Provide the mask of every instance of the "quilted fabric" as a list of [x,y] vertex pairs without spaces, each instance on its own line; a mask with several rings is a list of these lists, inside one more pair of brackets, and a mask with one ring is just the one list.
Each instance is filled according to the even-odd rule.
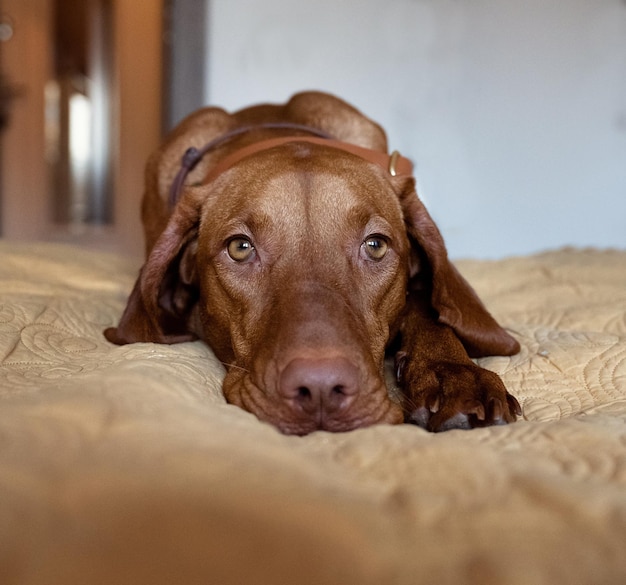
[[524,420],[505,427],[431,434],[413,426],[378,426],[342,434],[318,432],[304,438],[286,437],[242,410],[226,404],[220,390],[222,367],[202,342],[174,345],[138,344],[119,347],[106,343],[101,331],[118,320],[139,267],[121,258],[61,246],[0,244],[0,579],[3,584],[227,584],[512,584],[624,584],[626,578],[626,252],[566,250],[494,262],[463,262],[458,265],[499,321],[520,340],[523,352],[510,358],[494,357],[479,361],[499,373],[523,406]]

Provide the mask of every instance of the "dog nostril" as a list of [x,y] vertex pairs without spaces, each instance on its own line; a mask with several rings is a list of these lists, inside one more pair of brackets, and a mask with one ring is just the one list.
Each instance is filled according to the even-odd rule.
[[299,386],[297,390],[297,398],[303,400],[309,400],[313,397],[312,396],[310,389],[306,387],[302,386]]
[[337,385],[332,388],[331,392],[336,395],[344,395],[345,393],[345,387],[342,385]]

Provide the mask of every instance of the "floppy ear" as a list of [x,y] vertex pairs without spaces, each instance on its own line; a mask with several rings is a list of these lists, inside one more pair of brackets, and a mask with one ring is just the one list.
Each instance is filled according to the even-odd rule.
[[[409,238],[413,246],[417,245],[417,252],[428,265],[425,269],[428,273],[426,286],[430,288],[432,306],[437,313],[440,322],[452,328],[471,357],[479,357],[491,355],[513,355],[520,350],[519,343],[502,328],[489,313],[472,288],[449,260],[443,239],[440,232],[417,195],[414,178],[398,177],[395,183],[403,210]],[[423,276],[424,266],[421,271],[411,277],[415,280]]]
[[165,229],[155,244],[140,272],[118,326],[106,329],[104,335],[110,341],[119,345],[137,342],[154,342],[170,344],[193,340],[198,337],[191,329],[191,322],[198,297],[195,257],[197,246],[197,234],[201,199],[193,189],[187,189],[172,214]]

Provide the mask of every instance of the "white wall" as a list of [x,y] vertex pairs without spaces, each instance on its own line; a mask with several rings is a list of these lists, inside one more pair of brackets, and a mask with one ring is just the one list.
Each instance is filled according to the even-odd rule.
[[207,101],[233,109],[259,101],[283,101],[293,92],[311,88],[327,90],[344,97],[387,128],[391,147],[415,160],[420,193],[441,228],[453,257],[499,257],[566,245],[626,248],[626,2],[620,0],[317,0],[210,0]]

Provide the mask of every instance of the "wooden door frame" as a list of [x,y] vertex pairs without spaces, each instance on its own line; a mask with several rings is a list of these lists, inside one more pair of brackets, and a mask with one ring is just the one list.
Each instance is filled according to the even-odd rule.
[[3,133],[2,195],[1,235],[4,239],[60,241],[124,252],[139,258],[143,256],[143,239],[139,215],[146,158],[159,144],[162,128],[162,56],[163,0],[140,2],[133,0],[113,0],[114,61],[113,88],[114,102],[113,131],[114,153],[113,224],[76,233],[54,224],[51,197],[51,179],[46,159],[44,86],[52,76],[51,47],[52,0],[3,0],[3,11],[11,13],[15,23],[14,37],[2,47],[2,70],[13,83],[24,88],[24,95],[14,103],[9,128]]
[[9,122],[2,135],[2,220],[1,233],[4,238],[23,240],[39,239],[47,230],[51,213],[51,202],[47,196],[50,179],[46,161],[45,124],[45,104],[44,93],[46,82],[50,79],[52,68],[51,55],[51,0],[2,0],[2,12],[10,15],[14,26],[12,39],[2,45],[2,72],[8,83],[19,89],[20,95],[11,106]]

